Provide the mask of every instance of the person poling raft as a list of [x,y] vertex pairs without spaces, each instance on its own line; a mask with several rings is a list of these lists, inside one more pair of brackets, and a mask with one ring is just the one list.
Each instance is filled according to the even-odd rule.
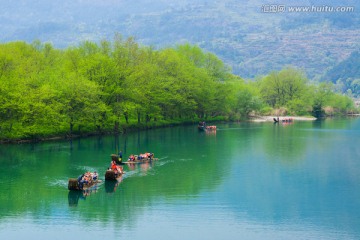
[[87,172],[81,175],[76,179],[77,178],[70,178],[68,184],[68,189],[71,190],[85,190],[93,186],[101,180],[98,179],[98,175],[96,171],[92,172]]
[[198,125],[198,130],[201,131],[205,131],[206,129],[206,122],[202,122],[200,121]]
[[116,164],[122,164],[122,153],[121,151],[117,154],[112,154],[111,157],[112,161],[115,161]]

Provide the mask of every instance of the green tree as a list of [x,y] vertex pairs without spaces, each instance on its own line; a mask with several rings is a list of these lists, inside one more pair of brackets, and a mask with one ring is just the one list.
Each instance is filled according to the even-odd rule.
[[251,112],[255,112],[260,110],[260,109],[263,104],[260,98],[259,93],[255,86],[252,84],[247,83],[241,79],[235,79],[232,81],[227,83],[228,87],[227,95],[228,93],[228,98],[225,102],[229,103],[230,109],[230,119],[237,120],[243,118],[247,118]]
[[318,85],[313,87],[313,97],[312,112],[314,116],[318,118],[324,116],[324,108],[334,94],[333,91],[333,85],[330,83],[321,83]]
[[281,107],[286,106],[289,101],[300,98],[306,89],[307,81],[302,72],[296,69],[291,68],[287,68],[277,72],[273,72],[268,75],[261,80],[260,87],[261,93],[263,98],[270,106],[275,107]]
[[[147,126],[192,121],[199,119],[230,119],[237,120],[270,107],[284,107],[294,114],[307,114],[311,112],[318,117],[326,113],[345,114],[349,109],[353,109],[351,98],[334,93],[331,84],[310,85],[302,72],[292,68],[287,68],[277,72],[273,72],[254,83],[245,81],[239,77],[231,74],[230,69],[215,55],[190,44],[180,45],[174,48],[166,48],[159,50],[139,45],[132,37],[124,39],[118,33],[112,43],[105,40],[98,43],[86,41],[77,46],[62,50],[56,49],[49,43],[44,44],[37,40],[30,44],[23,42],[13,42],[0,45],[0,139],[39,138],[53,135],[109,131],[131,126]],[[352,96],[357,90],[357,80],[343,82],[341,87],[348,88]]]
[[72,135],[74,131],[74,126],[77,125],[78,127],[78,131],[81,132],[81,127],[90,127],[90,130],[95,128],[95,127],[99,128],[100,127],[93,124],[99,124],[98,121],[102,122],[101,121],[102,113],[107,111],[105,104],[100,100],[100,91],[98,85],[94,82],[88,80],[82,77],[79,77],[73,74],[72,74],[61,80],[61,86],[58,86],[60,91],[60,96],[59,96],[62,107],[60,111],[64,116],[69,127],[69,134]]

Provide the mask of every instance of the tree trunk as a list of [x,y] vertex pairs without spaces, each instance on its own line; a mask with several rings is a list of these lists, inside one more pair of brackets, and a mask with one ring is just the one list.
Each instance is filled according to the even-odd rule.
[[71,121],[70,124],[70,136],[72,136],[73,131],[73,127],[74,125]]
[[125,112],[124,115],[127,125],[129,123],[128,119],[129,117],[127,112]]
[[114,132],[117,133],[119,132],[119,122],[117,121],[115,121],[114,128]]

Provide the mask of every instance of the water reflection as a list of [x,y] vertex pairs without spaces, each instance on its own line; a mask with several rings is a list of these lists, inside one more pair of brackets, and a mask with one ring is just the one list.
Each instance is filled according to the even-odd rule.
[[105,181],[105,189],[106,193],[113,193],[115,192],[117,187],[118,187],[120,183],[116,181],[111,181],[107,180],[109,181]]
[[68,203],[70,207],[74,207],[78,206],[78,202],[80,198],[85,200],[85,196],[83,195],[82,191],[69,191],[68,196]]
[[70,190],[68,193],[68,203],[70,207],[77,207],[78,205],[79,200],[86,200],[87,197],[98,192],[98,188],[97,186],[88,189],[79,191],[75,190]]
[[105,189],[106,193],[113,193],[115,192],[117,188],[123,180],[123,175],[120,176],[120,177],[115,180],[111,181],[113,180],[106,180],[105,183]]
[[[236,229],[242,222],[251,221],[254,225],[277,229],[287,223],[302,227],[309,223],[315,228],[325,229],[334,228],[360,238],[359,227],[360,181],[360,162],[356,160],[358,156],[359,122],[344,122],[339,123],[326,122],[313,126],[313,122],[305,123],[298,122],[286,126],[267,124],[219,124],[217,133],[213,135],[200,134],[195,127],[179,127],[151,130],[138,133],[98,138],[77,139],[72,143],[65,141],[30,145],[0,146],[0,181],[2,189],[0,196],[0,230],[4,232],[4,220],[10,216],[15,216],[11,223],[17,222],[25,213],[39,220],[31,226],[35,228],[60,216],[65,216],[80,227],[91,222],[100,226],[111,226],[116,225],[116,229],[131,229],[129,233],[142,232],[143,216],[148,214],[156,220],[156,214],[162,214],[159,218],[177,219],[181,216],[188,221],[189,231],[217,222],[219,228],[238,233]],[[109,163],[109,156],[119,147],[126,157],[129,153],[150,151],[155,153],[161,160],[148,163],[124,165],[125,175],[123,180],[111,182],[106,181],[93,192],[68,192],[66,179],[80,174],[86,169],[105,173]],[[161,221],[163,228],[175,229],[174,221]],[[101,233],[107,238],[115,232],[109,227]],[[185,230],[180,223],[178,231]],[[205,232],[203,238],[212,238]],[[47,226],[50,230],[60,226]],[[234,225],[226,225],[231,219]],[[10,226],[9,231],[14,231],[14,227]],[[64,202],[67,194],[68,203]],[[340,150],[334,147],[341,146]]]
[[263,129],[264,136],[260,143],[268,156],[268,158],[277,161],[289,163],[291,162],[295,163],[304,159],[304,153],[306,152],[307,142],[306,137],[301,135],[295,127],[296,123],[292,123],[284,125],[283,122],[279,124],[273,124],[272,128],[268,127]]

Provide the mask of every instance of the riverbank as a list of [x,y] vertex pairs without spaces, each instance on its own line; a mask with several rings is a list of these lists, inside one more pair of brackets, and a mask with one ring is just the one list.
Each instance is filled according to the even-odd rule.
[[[48,136],[31,137],[17,138],[12,138],[0,139],[0,144],[22,144],[44,142],[50,141],[69,140],[96,136],[119,135],[124,135],[131,132],[140,131],[158,128],[163,128],[181,125],[195,125],[199,121],[186,121],[182,122],[178,121],[170,122],[163,123],[159,122],[155,124],[151,125],[139,124],[133,124],[123,125],[116,131],[107,130],[91,132],[76,132],[72,134],[61,134],[57,135],[55,134]],[[217,120],[212,120],[215,121]]]
[[274,122],[274,118],[275,119],[279,118],[279,121],[290,119],[291,119],[294,121],[314,121],[318,118],[313,117],[301,116],[280,116],[282,117],[274,116],[258,116],[250,118],[251,123],[252,122]]
[[[186,121],[182,122],[178,121],[174,122],[161,123],[156,125],[137,125],[133,124],[121,127],[121,130],[117,132],[111,131],[90,132],[86,133],[77,133],[70,135],[67,134],[63,135],[54,135],[46,137],[46,136],[34,138],[10,139],[4,139],[0,140],[0,144],[16,144],[31,143],[49,141],[67,140],[80,138],[84,137],[99,136],[103,136],[115,134],[125,134],[136,131],[140,131],[145,130],[157,128],[163,128],[181,125],[186,125],[197,124],[198,120],[194,121]],[[277,116],[253,116],[244,121],[255,122],[274,122],[273,118],[277,119]],[[283,116],[279,117],[280,121],[291,118],[294,121],[313,121],[317,119],[315,117],[307,116]],[[213,119],[205,122],[214,122],[212,123],[221,122],[227,122],[227,120],[221,119]]]

